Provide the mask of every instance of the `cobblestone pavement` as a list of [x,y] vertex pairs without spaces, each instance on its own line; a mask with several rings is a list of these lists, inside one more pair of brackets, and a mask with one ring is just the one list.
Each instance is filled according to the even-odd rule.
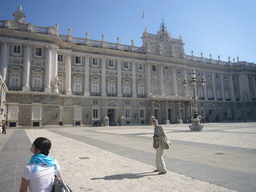
[[98,128],[88,127],[43,128],[35,129],[9,129],[6,135],[0,135],[0,192],[18,191],[20,183],[21,174],[23,166],[27,164],[32,154],[29,151],[31,143],[36,137],[43,136],[49,138],[52,142],[51,156],[57,159],[61,167],[66,182],[71,185],[74,191],[93,191],[97,192],[138,191],[152,192],[159,191],[188,191],[186,192],[195,191],[236,191],[251,192],[256,191],[256,123],[246,123],[224,123],[206,124],[202,132],[191,132],[186,124],[182,125],[164,125],[165,130],[169,138],[173,144],[170,150],[165,150],[164,157],[169,172],[163,176],[153,172],[155,163],[155,151],[152,147],[152,141],[153,127],[149,126],[97,127]]

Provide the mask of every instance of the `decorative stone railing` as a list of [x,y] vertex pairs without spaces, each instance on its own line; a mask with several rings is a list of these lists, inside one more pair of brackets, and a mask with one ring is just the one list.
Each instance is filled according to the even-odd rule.
[[241,66],[252,67],[256,68],[256,64],[251,62],[252,63],[249,63],[245,61],[241,61],[233,62],[229,61],[227,62],[219,60],[215,60],[202,57],[197,57],[193,55],[186,55],[186,58],[191,61],[199,62],[209,64],[219,65],[226,66],[231,66],[229,67],[234,66],[232,67],[237,66]]
[[1,28],[5,28],[24,31],[29,31],[37,33],[41,33],[54,35],[58,36],[59,31],[58,30],[58,25],[57,23],[55,27],[44,27],[32,25],[31,23],[20,23],[9,20],[0,20],[0,26]]

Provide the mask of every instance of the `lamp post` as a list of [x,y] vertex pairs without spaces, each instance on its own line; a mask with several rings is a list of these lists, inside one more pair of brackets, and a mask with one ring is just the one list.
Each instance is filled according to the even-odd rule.
[[187,81],[185,78],[183,82],[184,89],[187,85],[187,84],[191,85],[193,88],[194,104],[194,118],[192,120],[192,125],[191,125],[188,127],[192,130],[190,131],[201,131],[203,129],[203,125],[200,125],[200,119],[198,117],[198,110],[196,100],[196,89],[197,83],[201,82],[201,86],[204,86],[205,80],[203,76],[201,80],[201,81],[197,79],[196,78],[196,73],[194,69],[192,71],[192,76],[191,81],[190,79],[187,83]]

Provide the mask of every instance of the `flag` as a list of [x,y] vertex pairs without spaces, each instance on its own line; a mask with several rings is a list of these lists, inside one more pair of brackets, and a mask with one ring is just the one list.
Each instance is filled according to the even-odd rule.
[[144,19],[145,15],[145,10],[143,10],[143,14],[142,19]]

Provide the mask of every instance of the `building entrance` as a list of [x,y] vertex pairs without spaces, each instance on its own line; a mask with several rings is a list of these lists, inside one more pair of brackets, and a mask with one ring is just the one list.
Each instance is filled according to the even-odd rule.
[[115,109],[108,109],[108,114],[107,115],[109,119],[109,125],[111,126],[115,125]]

